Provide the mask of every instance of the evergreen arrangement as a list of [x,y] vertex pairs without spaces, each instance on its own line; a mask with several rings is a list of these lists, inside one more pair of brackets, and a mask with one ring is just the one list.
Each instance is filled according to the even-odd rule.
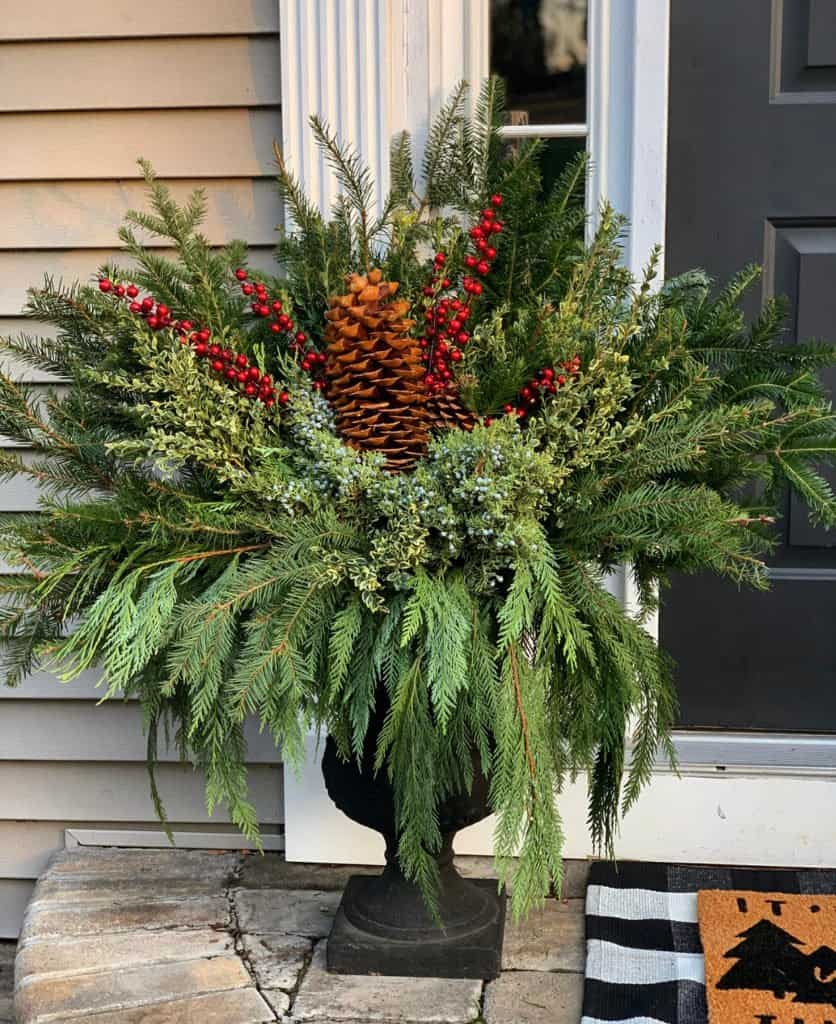
[[[491,79],[468,120],[463,86],[449,99],[433,126],[419,174],[405,134],[392,145],[392,188],[381,210],[373,207],[371,178],[359,158],[315,118],[311,124],[342,189],[329,218],[320,215],[279,157],[279,186],[292,227],[278,245],[279,277],[250,270],[242,243],[215,250],[199,232],[206,201],[199,191],[181,207],[145,166],[152,212],[131,212],[119,236],[133,267],[104,266],[93,284],[68,287],[50,280],[30,294],[26,313],[55,334],[5,340],[4,355],[58,375],[64,382],[49,393],[0,377],[0,430],[24,447],[1,456],[4,479],[26,475],[40,486],[40,511],[1,519],[0,554],[22,570],[3,577],[0,635],[7,683],[16,684],[39,663],[67,678],[100,666],[104,696],[138,698],[144,711],[151,768],[160,731],[206,772],[208,806],[224,804],[244,834],[257,839],[257,817],[247,795],[243,722],[256,715],[293,763],[312,724],[329,732],[345,757],[360,756],[375,703],[389,708],[377,744],[377,766],[395,786],[401,866],[433,902],[438,801],[470,785],[475,749],[490,780],[500,867],[514,865],[513,909],[523,914],[561,875],[560,787],[580,772],[589,776],[589,823],[596,843],[611,851],[620,816],[636,801],[675,716],[671,668],[643,626],[670,571],[713,572],[762,588],[777,510],[790,484],[821,523],[834,523],[836,503],[820,469],[836,454],[834,415],[816,372],[836,359],[830,345],[791,345],[782,339],[783,306],[770,300],[755,323],[745,322],[738,300],[758,274],[750,268],[720,291],[697,270],[655,287],[656,257],[636,282],[620,263],[623,221],[605,205],[590,243],[583,243],[585,162],[578,160],[546,191],[539,170],[540,142],[504,142],[502,84]],[[629,615],[606,589],[606,575],[627,562],[637,583],[641,614]]]

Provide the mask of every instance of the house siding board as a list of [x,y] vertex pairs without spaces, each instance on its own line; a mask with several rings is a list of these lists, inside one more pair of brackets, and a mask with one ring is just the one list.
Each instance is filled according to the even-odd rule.
[[[110,700],[92,710],[90,702],[59,700],[29,700],[18,698],[4,704],[0,722],[0,749],[4,760],[20,760],[141,762],[145,759],[146,745],[140,706],[135,702]],[[245,724],[249,759],[252,764],[274,764],[279,758],[270,733],[260,731],[254,719]],[[181,759],[175,744],[166,744],[162,728],[159,734],[158,760],[162,762],[176,762]],[[54,696],[60,696],[60,684],[56,679]]]
[[[0,353],[0,365],[5,373],[9,374],[16,380],[28,383],[57,383],[56,377],[41,369],[32,367],[21,361],[4,353]],[[23,317],[0,317],[0,337],[4,338],[21,334],[36,335],[42,337],[54,337],[56,332],[53,327],[46,325],[39,325]]]
[[[96,762],[78,763],[39,761],[0,761],[0,805],[4,820],[64,821],[69,820],[113,823],[158,822],[150,795],[148,774],[145,764]],[[170,823],[187,822],[208,824],[227,823],[229,819],[221,808],[210,816],[206,810],[203,776],[189,765],[163,764],[157,767],[156,776]],[[283,795],[282,774],[279,766],[256,766],[249,769],[249,792],[263,824],[278,825],[283,821]]]
[[[197,186],[206,189],[208,209],[204,232],[213,245],[241,237],[252,247],[250,264],[274,273],[272,250],[283,212],[274,184],[273,140],[281,137],[278,0],[184,0],[180,2],[111,0],[106,6],[46,1],[34,6],[18,5],[0,18],[0,70],[4,83],[0,106],[0,334],[55,334],[20,317],[27,290],[47,274],[67,280],[92,280],[99,264],[118,257],[116,232],[126,210],[144,205],[144,188],[136,159],[145,156],[180,199]],[[0,937],[15,937],[34,881],[50,853],[63,844],[64,828],[147,831],[160,828],[150,796],[140,712],[135,701],[101,705],[95,671],[63,686],[49,672],[39,671],[15,690],[0,687]],[[173,830],[207,833],[233,830],[222,808],[208,815],[202,775],[164,749],[156,774]],[[281,831],[284,815],[280,751],[250,722],[250,791],[265,830]],[[29,511],[37,506],[37,488],[27,479],[14,479],[0,485],[0,512]],[[50,383],[49,374],[6,360],[17,379],[37,384]],[[25,460],[32,452],[17,448]]]
[[[102,182],[63,181],[59,182],[0,182],[0,250],[109,248],[114,242],[114,225],[119,224],[127,210],[141,208],[145,202],[144,183],[137,181]],[[224,244],[231,239],[244,238],[254,245],[271,246],[276,243],[276,227],[283,218],[273,179],[232,178],[209,181],[194,179],[165,181],[176,200],[183,201],[196,186],[204,189],[208,205],[207,214],[201,230],[212,244]]]
[[275,172],[273,140],[282,137],[278,108],[236,108],[211,109],[12,113],[0,114],[0,136],[15,143],[5,144],[0,169],[0,181],[39,181],[133,179],[138,175],[136,159],[141,156],[150,161],[160,177],[191,178],[267,177]]
[[100,38],[104,39],[207,35],[258,34],[277,35],[279,28],[279,5],[277,0],[200,0],[141,0],[108,0],[108,4],[70,3],[65,0],[41,0],[36,4],[5,4],[0,22],[0,41]]
[[[276,107],[280,101],[279,63],[275,58],[275,41],[270,37],[220,36],[193,39],[107,40],[18,43],[0,43],[0,63],[4,86],[0,96],[0,111],[108,110],[233,107]],[[195,73],[196,69],[212,67],[212,75]],[[61,76],[51,73],[60,66]]]
[[64,844],[63,823],[25,821],[0,822],[0,879],[19,879],[31,881],[37,878],[44,868],[53,851],[62,848]]
[[88,670],[69,682],[61,682],[56,675],[44,669],[39,669],[26,678],[18,687],[12,688],[0,686],[0,700],[46,700],[99,701],[103,695],[103,689],[99,686],[100,674],[95,670]]
[[19,934],[25,908],[31,897],[35,884],[34,880],[4,879],[0,877],[0,939],[16,939]]
[[[115,262],[129,271],[132,261],[115,248],[91,249],[0,251],[0,316],[10,317],[19,312],[26,301],[27,289],[42,282],[46,267],[53,277],[69,282],[77,280],[92,281],[98,267],[109,262]],[[250,267],[267,273],[274,273],[276,268],[271,245],[253,245],[249,251],[248,259]],[[156,251],[163,255],[169,251],[161,247]]]

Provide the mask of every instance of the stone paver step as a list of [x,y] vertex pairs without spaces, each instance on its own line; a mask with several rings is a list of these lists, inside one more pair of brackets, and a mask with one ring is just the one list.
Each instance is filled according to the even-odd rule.
[[548,900],[542,909],[532,913],[529,918],[518,926],[509,921],[506,925],[503,950],[502,969],[509,970],[583,972],[585,963],[585,932],[584,899],[572,899],[567,901]]
[[277,932],[317,938],[329,935],[341,898],[341,892],[308,890],[285,890],[263,889],[256,892],[245,890],[236,890],[233,894],[237,911],[238,923],[241,931],[260,933]]
[[35,939],[22,942],[17,955],[17,974],[18,984],[28,977],[52,975],[80,975],[137,966],[213,957],[234,952],[234,939],[228,932],[208,929],[189,931],[131,931],[68,939]]
[[299,1024],[331,1024],[338,1021],[361,1022],[365,1024],[466,1024],[478,1017],[483,983],[477,980],[364,976],[329,974],[326,969],[326,942],[321,942],[316,948],[312,962],[302,982],[293,1007],[293,1020]]
[[[584,962],[583,864],[568,872],[563,901],[550,900],[518,928],[508,921],[501,977],[495,981],[333,975],[325,970],[326,942],[346,879],[358,868],[286,864],[281,857],[187,851],[83,850],[58,854],[42,877],[27,911],[16,960],[15,1020],[10,1002],[12,948],[0,946],[0,1024],[268,1024],[476,1024],[579,1024]],[[460,867],[472,877],[490,877],[493,868],[486,859],[465,858]]]
[[174,963],[151,964],[111,972],[68,976],[38,976],[26,978],[18,987],[16,993],[16,1010],[24,1021],[35,1024],[97,1012],[127,1010],[170,999],[251,986],[251,979],[240,959],[233,954],[213,958]]
[[576,1024],[580,1021],[583,993],[583,974],[565,973],[551,973],[536,971],[516,971],[504,973],[486,986],[484,1013],[485,1024]]
[[241,989],[174,1000],[130,1010],[123,1010],[73,1018],[73,1024],[265,1024],[276,1021],[274,1013],[254,988]]
[[21,1024],[38,1024],[97,1012],[131,1010],[152,1002],[160,1002],[180,996],[200,995],[205,992],[220,992],[233,988],[246,988],[251,986],[250,976],[237,955],[228,955],[177,964],[154,964],[101,974],[27,978],[17,989],[15,996],[15,1008]]
[[66,907],[53,900],[32,903],[27,910],[21,934],[22,939],[51,936],[61,937],[145,929],[200,928],[225,928],[229,923],[229,904],[224,896],[180,900],[147,899],[114,904],[98,905],[72,904]]

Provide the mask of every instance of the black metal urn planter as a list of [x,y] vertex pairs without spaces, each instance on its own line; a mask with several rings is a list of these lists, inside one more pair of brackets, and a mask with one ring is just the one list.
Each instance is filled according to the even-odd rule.
[[383,834],[386,845],[386,863],[381,875],[350,877],[327,944],[327,967],[335,973],[494,979],[500,972],[506,902],[494,879],[463,879],[453,864],[453,840],[456,832],[489,816],[488,780],[477,770],[470,793],[446,799],[439,807],[439,822],[444,842],[438,855],[441,883],[439,898],[441,925],[434,921],[417,886],[405,878],[398,863],[394,797],[384,769],[375,775],[373,767],[377,729],[370,728],[361,770],[355,759],[341,761],[332,738],[327,739],[322,765],[326,787],[335,804],[350,818]]

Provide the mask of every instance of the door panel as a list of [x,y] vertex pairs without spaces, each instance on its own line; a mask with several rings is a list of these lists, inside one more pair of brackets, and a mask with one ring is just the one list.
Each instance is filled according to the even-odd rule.
[[[836,339],[836,3],[825,0],[672,0],[667,263],[671,275],[700,265],[722,281],[752,261],[764,265],[763,289],[749,298],[747,311],[754,315],[764,295],[785,294],[789,301],[789,339]],[[779,549],[770,561],[774,589],[768,594],[741,592],[732,584],[711,578],[676,578],[664,596],[660,620],[660,642],[676,659],[683,727],[836,732],[836,534],[810,523],[803,505],[792,496],[781,513]],[[836,374],[829,373],[828,384],[836,387]]]

